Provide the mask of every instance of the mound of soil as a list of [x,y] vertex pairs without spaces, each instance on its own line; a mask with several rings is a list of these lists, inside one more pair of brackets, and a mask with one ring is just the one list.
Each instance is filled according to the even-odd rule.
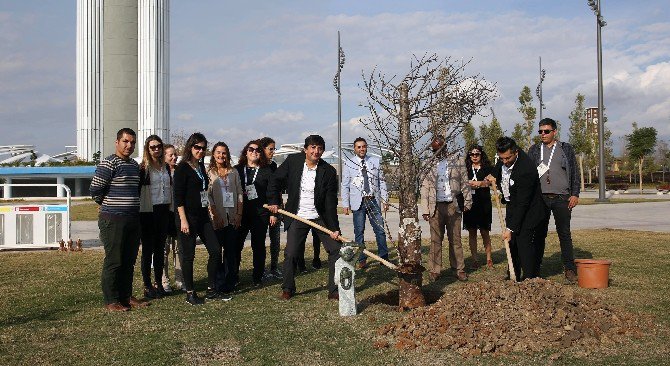
[[610,347],[630,337],[641,337],[643,328],[649,325],[636,315],[612,308],[592,296],[578,293],[575,288],[542,279],[534,279],[516,283],[505,281],[494,281],[472,282],[447,292],[434,305],[414,310],[401,319],[378,330],[374,346],[378,348],[393,347],[400,349],[451,349],[467,357],[485,354],[506,354],[512,352],[535,352],[553,348],[563,349],[577,347],[591,351],[601,347]]

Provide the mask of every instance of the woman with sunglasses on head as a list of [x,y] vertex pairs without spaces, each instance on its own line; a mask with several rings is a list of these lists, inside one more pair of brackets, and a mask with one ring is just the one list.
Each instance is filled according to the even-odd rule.
[[[144,286],[144,297],[151,299],[156,299],[167,294],[163,286],[162,278],[164,263],[164,245],[169,228],[170,206],[172,199],[172,179],[168,165],[164,161],[163,143],[160,137],[156,135],[151,135],[145,140],[143,158],[140,168],[140,215],[142,252],[141,261],[141,270]],[[153,261],[154,281],[152,283],[151,269]]]
[[[253,255],[253,282],[255,286],[261,285],[264,274],[266,254],[265,241],[271,213],[262,206],[268,203],[267,196],[267,187],[273,171],[267,166],[268,162],[258,140],[248,141],[241,152],[238,164],[235,166],[240,176],[244,192],[243,201],[243,213],[241,225],[238,231],[237,265],[238,271],[241,260],[241,254],[247,235],[251,232],[251,244]],[[235,276],[236,282],[240,281],[239,276]]]
[[[278,279],[282,279],[282,274],[278,267],[278,263],[280,251],[280,240],[281,226],[279,216],[270,216],[268,235],[270,239],[270,270],[267,275]],[[269,167],[273,174],[277,168],[277,163],[273,159],[276,149],[276,143],[271,137],[262,137],[259,141]]]
[[213,228],[208,209],[209,205],[208,189],[209,183],[203,161],[206,154],[207,141],[204,135],[196,132],[190,136],[185,145],[181,161],[175,169],[174,177],[175,205],[177,209],[176,225],[179,230],[179,249],[186,292],[186,302],[192,305],[200,305],[205,301],[194,292],[193,275],[193,266],[197,235],[202,240],[208,252],[208,260],[207,269],[208,285],[206,297],[212,300],[217,299],[230,300],[229,296],[222,295],[216,291],[216,278],[222,255],[222,250]]
[[243,204],[243,191],[238,171],[231,166],[229,147],[223,142],[218,142],[213,146],[208,171],[210,186],[208,191],[212,221],[219,242],[223,248],[223,257],[217,278],[217,290],[226,293],[232,291],[236,281],[234,277],[236,273],[237,233],[241,223]]
[[490,183],[484,178],[493,172],[493,168],[482,146],[474,145],[469,148],[466,160],[466,166],[468,173],[469,182],[472,192],[473,199],[472,208],[468,211],[464,213],[463,219],[464,227],[469,233],[469,242],[472,258],[472,265],[473,269],[479,268],[479,263],[477,259],[477,229],[481,233],[485,249],[487,261],[487,268],[493,268],[493,262],[491,256],[491,243],[490,234],[492,219],[492,212],[491,195],[489,187]]
[[[169,266],[170,268],[170,261],[174,267],[175,281],[175,285],[177,289],[183,289],[183,281],[180,258],[177,254],[177,241],[178,231],[175,224],[174,204],[170,205],[167,239],[165,243],[165,249],[164,266],[162,282],[164,290],[168,293],[172,292],[170,281]],[[164,144],[163,148],[164,154],[164,160],[170,170],[170,175],[172,178],[177,162],[177,155],[175,147],[170,144]]]

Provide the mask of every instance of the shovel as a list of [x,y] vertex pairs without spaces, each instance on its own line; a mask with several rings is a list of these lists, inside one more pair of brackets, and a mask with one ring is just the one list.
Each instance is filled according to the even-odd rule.
[[[387,267],[393,270],[397,270],[397,266],[381,257],[375,254],[364,248],[364,246],[355,242],[349,240],[340,235],[338,238],[344,245],[356,247],[360,247],[366,255],[378,261]],[[300,217],[294,214],[289,212],[282,209],[278,209],[279,213],[287,216],[306,224],[327,234],[332,235],[332,231],[324,227],[309,220]],[[263,207],[267,209],[270,205],[264,204]]]
[[[492,183],[490,187],[493,191],[494,199],[498,211],[498,215],[500,220],[501,229],[503,233],[506,229],[506,226],[504,222],[501,204],[500,199],[497,188],[496,181],[494,177],[490,176]],[[516,279],[516,276],[512,261],[510,248],[508,240],[504,240],[504,245],[508,264],[508,268],[510,273],[510,279]]]

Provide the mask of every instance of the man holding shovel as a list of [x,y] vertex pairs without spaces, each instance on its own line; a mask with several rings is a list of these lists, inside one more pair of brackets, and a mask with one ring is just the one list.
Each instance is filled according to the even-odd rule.
[[538,173],[531,159],[518,147],[513,139],[508,137],[501,137],[496,142],[499,161],[494,170],[494,177],[487,177],[493,184],[497,183],[506,204],[505,228],[502,234],[504,240],[509,242],[514,271],[517,281],[539,276],[539,264],[536,258],[537,250],[535,240],[541,233],[541,227],[546,215],[542,199],[540,183]]
[[[340,244],[337,240],[340,235],[337,211],[338,197],[337,199],[338,182],[336,170],[321,158],[325,148],[325,141],[320,135],[310,135],[305,139],[304,152],[291,155],[279,166],[270,180],[267,193],[269,205],[268,209],[274,213],[278,212],[282,191],[286,189],[288,196],[285,206],[285,210],[302,218],[334,230],[330,235],[317,231],[320,238],[328,254],[329,268],[328,299],[339,299],[337,288],[334,280],[335,268],[335,263],[339,257]],[[296,290],[295,277],[300,246],[311,230],[311,226],[284,214],[284,226],[287,233],[287,245],[285,249],[284,271],[281,298],[287,300],[294,296]]]

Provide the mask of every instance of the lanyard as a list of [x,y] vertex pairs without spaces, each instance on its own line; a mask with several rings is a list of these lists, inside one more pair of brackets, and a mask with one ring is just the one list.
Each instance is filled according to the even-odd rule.
[[[255,170],[251,183],[252,184],[254,184],[257,174],[259,169],[256,167],[252,168]],[[244,180],[246,186],[247,184],[247,167],[244,167],[243,171],[244,175]]]
[[198,167],[194,169],[199,178],[202,182],[202,191],[205,191],[206,189],[206,182],[203,174],[200,170],[200,166],[198,164]]
[[[557,143],[557,141],[553,146],[551,150],[550,156],[548,161],[546,165],[549,167],[553,158],[554,153]],[[540,159],[542,164],[543,163],[543,159],[544,153],[543,155],[544,150],[544,146],[543,144],[540,150],[541,150],[541,154]]]

